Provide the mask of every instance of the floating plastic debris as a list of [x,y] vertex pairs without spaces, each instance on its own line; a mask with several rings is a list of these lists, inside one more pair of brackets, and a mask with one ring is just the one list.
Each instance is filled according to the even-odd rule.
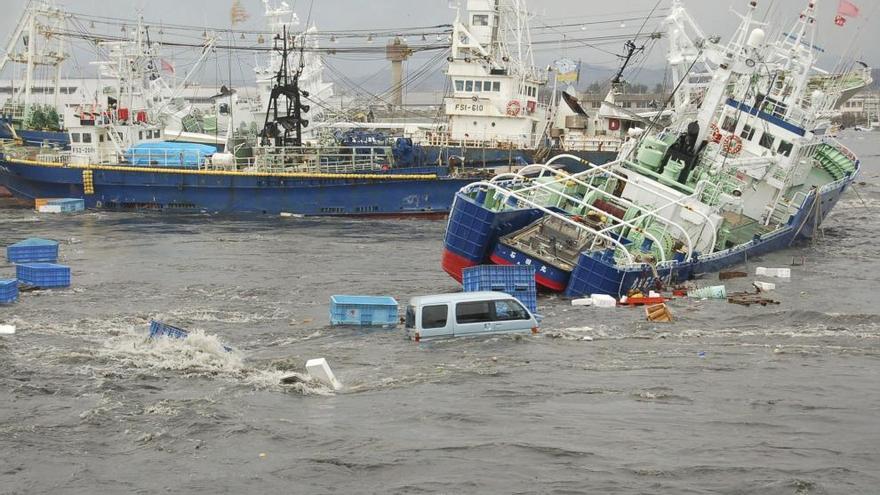
[[756,275],[761,276],[781,278],[791,278],[791,272],[790,268],[776,268],[756,267]]
[[14,335],[16,331],[16,327],[13,325],[0,325],[0,335]]
[[602,308],[609,308],[616,307],[617,303],[616,299],[610,295],[600,294],[592,294],[591,296],[592,306]]
[[726,288],[723,284],[718,286],[713,286],[689,290],[687,293],[688,297],[695,298],[724,299],[723,298],[727,297]]
[[573,299],[570,304],[573,306],[591,306],[592,304],[592,298],[581,298],[577,299]]
[[[185,339],[189,337],[189,331],[154,320],[151,320],[150,325],[150,330],[149,339],[155,339],[165,337],[179,339]],[[233,349],[223,344],[223,350],[230,353]]]
[[325,358],[318,358],[307,361],[306,366],[306,370],[311,377],[333,389],[338,390],[342,388],[342,384],[339,382],[330,368]]
[[775,290],[776,286],[774,283],[759,281],[754,281],[753,284],[760,292],[766,292],[770,291]]

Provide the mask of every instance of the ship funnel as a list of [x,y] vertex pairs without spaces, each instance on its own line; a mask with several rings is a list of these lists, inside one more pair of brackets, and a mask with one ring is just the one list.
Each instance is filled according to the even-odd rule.
[[763,45],[766,35],[764,30],[760,28],[755,28],[750,34],[747,41],[747,45],[752,48],[757,49]]

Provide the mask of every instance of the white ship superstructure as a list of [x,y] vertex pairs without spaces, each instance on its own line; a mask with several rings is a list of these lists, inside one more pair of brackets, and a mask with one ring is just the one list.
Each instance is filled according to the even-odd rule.
[[459,13],[454,23],[451,52],[447,72],[451,86],[451,95],[444,99],[448,130],[442,138],[452,144],[457,143],[484,143],[488,146],[508,146],[516,148],[535,148],[540,144],[547,130],[548,106],[542,90],[548,79],[535,68],[532,52],[525,0],[467,0],[467,10]]

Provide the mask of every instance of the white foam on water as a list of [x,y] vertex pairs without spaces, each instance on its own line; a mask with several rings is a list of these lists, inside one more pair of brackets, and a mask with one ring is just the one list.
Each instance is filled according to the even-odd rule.
[[250,386],[256,389],[292,390],[305,394],[316,394],[321,395],[330,393],[329,389],[307,378],[301,383],[290,386],[281,384],[281,378],[292,373],[284,371],[258,368],[249,366],[240,352],[234,349],[228,352],[223,349],[224,343],[215,335],[205,333],[201,328],[189,331],[189,337],[185,339],[166,338],[148,339],[143,331],[126,332],[106,340],[104,345],[97,353],[97,357],[111,366],[114,372],[123,373],[150,371],[156,373],[177,372],[186,377],[199,377],[225,380]]

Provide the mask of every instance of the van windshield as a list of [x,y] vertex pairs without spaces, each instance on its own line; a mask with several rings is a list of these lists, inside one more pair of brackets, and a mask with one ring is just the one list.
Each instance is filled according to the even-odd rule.
[[415,312],[413,306],[408,305],[406,309],[405,318],[405,328],[415,328]]

